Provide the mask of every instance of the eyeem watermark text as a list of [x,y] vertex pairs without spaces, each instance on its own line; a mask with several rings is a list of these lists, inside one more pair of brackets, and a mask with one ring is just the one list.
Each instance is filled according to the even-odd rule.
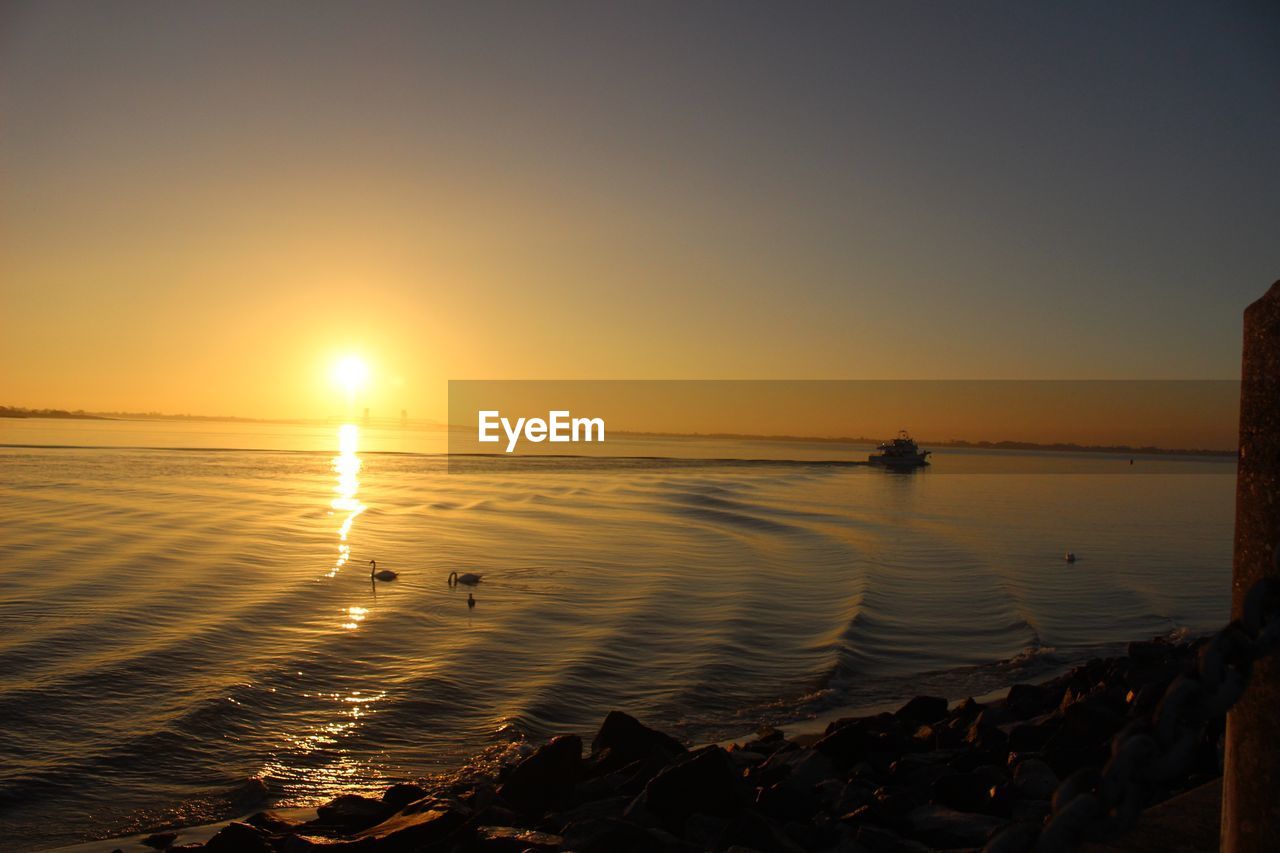
[[546,441],[557,443],[600,442],[605,441],[605,424],[603,418],[573,418],[568,410],[549,410],[547,419],[518,417],[513,423],[510,419],[501,416],[499,410],[480,410],[478,414],[478,441],[484,443],[496,443],[500,441],[499,429],[506,435],[506,453],[513,453],[521,438],[537,444]]

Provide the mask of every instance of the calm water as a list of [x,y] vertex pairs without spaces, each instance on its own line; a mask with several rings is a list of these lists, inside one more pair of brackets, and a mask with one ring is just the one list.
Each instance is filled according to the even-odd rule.
[[[959,698],[1039,676],[1146,636],[1210,630],[1228,617],[1234,463],[1075,456],[1070,473],[1052,473],[1042,454],[1001,454],[994,473],[947,474],[981,469],[990,455],[940,452],[927,472],[907,476],[819,460],[864,458],[833,445],[679,442],[643,447],[644,455],[786,457],[789,463],[637,460],[619,468],[554,459],[520,467],[481,459],[448,473],[439,434],[292,426],[21,421],[0,424],[0,689],[0,833],[21,848],[51,846],[158,825],[219,819],[246,808],[228,797],[247,780],[261,778],[282,804],[305,804],[339,790],[362,791],[449,768],[496,745],[564,730],[590,734],[608,709],[623,708],[695,742],[737,735],[763,722],[788,723],[844,707],[894,701],[925,690]],[[445,577],[454,569],[484,573],[473,612]],[[370,585],[368,559],[403,573],[395,583]]]

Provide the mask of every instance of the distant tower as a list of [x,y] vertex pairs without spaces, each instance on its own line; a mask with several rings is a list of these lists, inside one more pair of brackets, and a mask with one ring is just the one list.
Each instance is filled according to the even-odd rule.
[[366,407],[363,411],[363,424],[368,425],[370,418],[370,410]]

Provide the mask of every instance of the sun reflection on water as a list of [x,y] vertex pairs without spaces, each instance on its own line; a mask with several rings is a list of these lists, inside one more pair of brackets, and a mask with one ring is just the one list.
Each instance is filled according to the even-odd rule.
[[[261,776],[283,789],[279,806],[312,805],[343,793],[371,794],[387,785],[386,772],[374,759],[362,758],[349,744],[358,743],[367,717],[376,712],[375,705],[386,698],[386,692],[374,690],[320,690],[298,694],[308,708],[279,733],[279,744],[261,769]],[[343,424],[338,430],[338,452],[330,464],[334,475],[330,505],[332,517],[337,521],[337,555],[325,577],[334,578],[351,559],[351,534],[355,519],[368,507],[359,499],[362,462],[358,454],[360,430],[355,424]],[[368,606],[352,605],[341,608],[338,626],[348,632],[357,632],[370,614],[371,602],[363,601]],[[342,677],[330,674],[326,681]],[[326,623],[326,630],[332,630],[332,623]],[[354,637],[347,642],[361,642]]]
[[334,577],[350,559],[349,535],[355,518],[367,508],[357,497],[359,489],[359,475],[362,463],[357,453],[359,441],[359,428],[353,424],[344,424],[338,429],[339,453],[333,460],[332,469],[336,475],[335,496],[331,502],[331,506],[335,513],[345,513],[338,529],[338,556],[326,577]]
[[278,805],[287,806],[312,805],[337,795],[347,793],[370,794],[386,786],[388,780],[383,769],[370,760],[358,758],[342,746],[343,740],[355,736],[363,718],[374,712],[372,706],[387,696],[381,691],[351,691],[309,694],[324,704],[336,706],[336,719],[317,724],[304,733],[281,733],[281,751],[265,764],[262,773],[265,778],[285,782],[286,793]]
[[345,622],[342,627],[348,630],[354,630],[358,628],[360,622],[364,620],[368,612],[367,608],[356,606],[348,607],[346,611],[350,621]]

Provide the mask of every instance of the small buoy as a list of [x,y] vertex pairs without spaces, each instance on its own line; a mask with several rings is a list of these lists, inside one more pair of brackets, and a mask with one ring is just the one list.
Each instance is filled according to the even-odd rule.
[[476,602],[472,594],[469,593],[467,603],[469,609],[474,609]]
[[1076,560],[1076,555],[1072,552],[1067,552],[1065,555],[1065,561],[1069,563],[1074,563]]

